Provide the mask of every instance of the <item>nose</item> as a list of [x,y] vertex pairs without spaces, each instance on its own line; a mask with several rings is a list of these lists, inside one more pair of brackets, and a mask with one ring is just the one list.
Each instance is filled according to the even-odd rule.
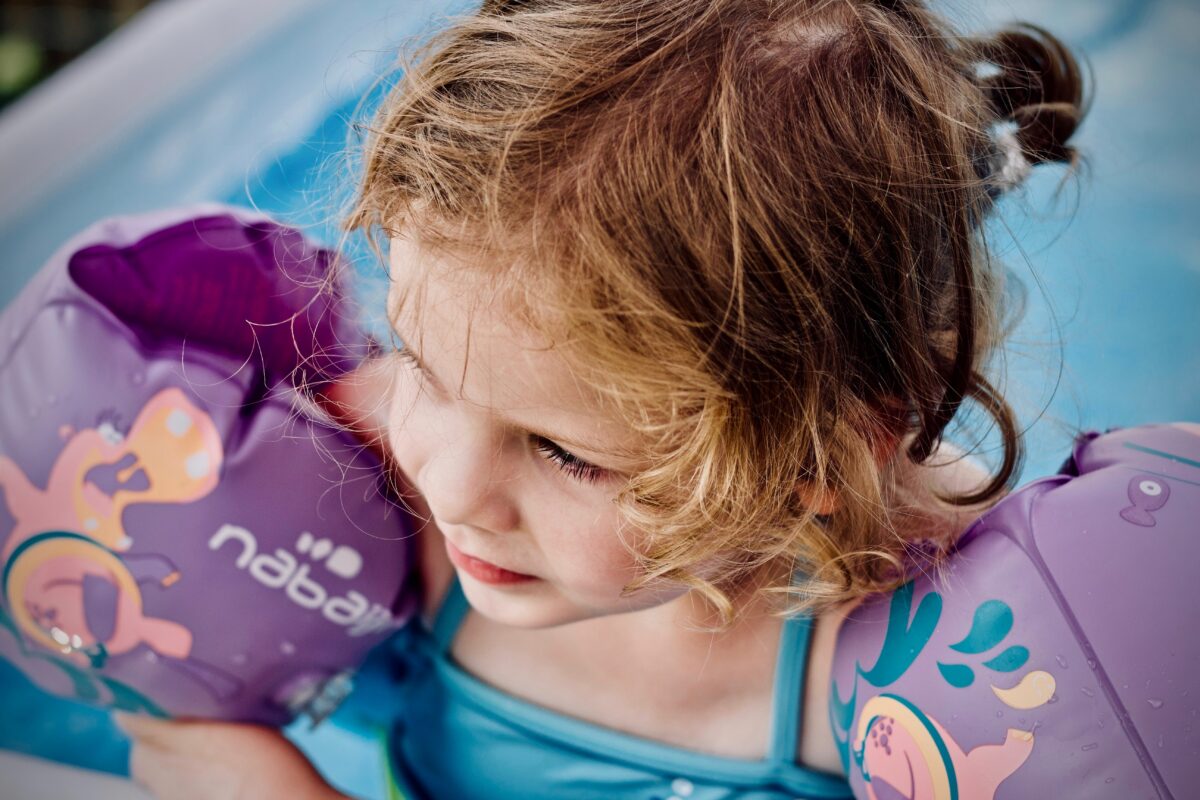
[[436,520],[444,525],[462,525],[493,532],[504,532],[514,529],[519,523],[518,507],[513,496],[514,484],[508,464],[505,443],[486,429],[486,424],[475,424],[459,430],[452,439],[444,439],[425,462],[418,479],[419,487]]

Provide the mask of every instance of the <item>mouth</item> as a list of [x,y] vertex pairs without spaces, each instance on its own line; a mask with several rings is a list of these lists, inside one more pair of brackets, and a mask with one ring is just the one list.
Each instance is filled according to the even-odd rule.
[[491,585],[508,585],[528,582],[538,580],[535,576],[515,572],[466,554],[457,548],[449,539],[445,538],[445,546],[449,558],[456,568],[466,573],[476,580]]

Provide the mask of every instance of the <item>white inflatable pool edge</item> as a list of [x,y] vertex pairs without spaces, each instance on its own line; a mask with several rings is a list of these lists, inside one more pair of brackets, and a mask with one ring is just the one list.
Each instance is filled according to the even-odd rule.
[[[331,0],[159,0],[134,17],[130,22],[0,114],[0,186],[9,187],[0,194],[0,225],[72,180],[73,176],[130,130],[158,112],[164,104],[187,92],[190,85],[212,72],[216,62],[232,60],[296,15]],[[213,49],[212,41],[221,41],[220,49]]]

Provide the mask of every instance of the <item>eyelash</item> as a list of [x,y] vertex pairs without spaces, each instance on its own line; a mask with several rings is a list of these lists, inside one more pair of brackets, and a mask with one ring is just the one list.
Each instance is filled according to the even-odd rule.
[[421,366],[415,355],[407,346],[402,343],[396,343],[394,350],[396,356],[406,365],[423,373]]
[[586,483],[594,483],[604,476],[605,472],[603,469],[583,460],[563,449],[552,441],[537,435],[533,435],[532,440],[534,448],[559,469],[573,479]]
[[[547,460],[572,479],[585,483],[595,483],[605,475],[605,470],[579,458],[559,446],[551,440],[538,435],[531,435],[533,446]],[[402,361],[425,377],[424,370],[414,353],[401,343],[396,349],[396,353]]]

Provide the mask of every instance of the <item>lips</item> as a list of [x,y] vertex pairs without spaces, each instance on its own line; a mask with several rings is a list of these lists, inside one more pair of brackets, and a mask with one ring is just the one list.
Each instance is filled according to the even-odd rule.
[[448,538],[444,540],[447,553],[452,563],[459,569],[481,582],[493,585],[508,585],[538,580],[535,576],[529,575],[508,570],[491,563],[466,554],[459,550]]

